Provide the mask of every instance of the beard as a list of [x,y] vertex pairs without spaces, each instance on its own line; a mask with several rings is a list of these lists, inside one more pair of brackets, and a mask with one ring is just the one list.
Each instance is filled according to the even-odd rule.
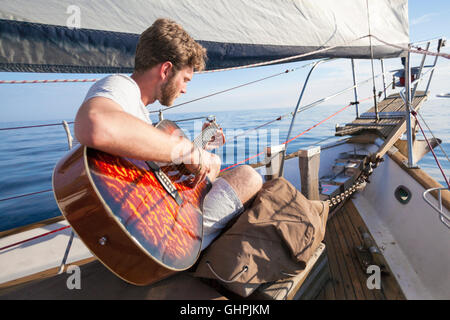
[[164,85],[162,85],[161,89],[161,93],[160,104],[166,106],[171,106],[176,98],[178,97],[178,90],[175,81],[174,82],[175,78],[173,74]]

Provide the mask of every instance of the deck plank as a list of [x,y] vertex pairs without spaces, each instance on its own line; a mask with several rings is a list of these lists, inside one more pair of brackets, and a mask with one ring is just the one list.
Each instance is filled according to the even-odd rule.
[[364,278],[361,280],[361,270],[356,259],[354,252],[355,245],[352,238],[352,231],[349,227],[345,220],[346,213],[345,206],[344,209],[340,215],[336,217],[336,224],[339,234],[346,234],[346,237],[340,237],[343,253],[346,260],[347,268],[349,272],[354,290],[356,295],[356,298],[360,300],[367,299],[371,299],[370,295],[364,290],[365,284]]
[[199,279],[194,277],[188,272],[179,272],[167,278],[147,286],[137,286],[127,283],[116,276],[111,272],[97,260],[81,266],[80,271],[81,278],[80,281],[81,288],[69,290],[67,286],[68,278],[72,275],[64,273],[44,280],[37,280],[25,285],[19,286],[15,289],[0,291],[0,300],[48,300],[104,300],[102,299],[113,300],[119,299],[124,300],[135,300],[139,299],[152,300],[210,300],[225,300],[225,297]]
[[[336,244],[331,235],[332,231],[330,226],[332,220],[328,220],[327,229],[325,235],[325,243],[327,247],[328,261],[330,271],[331,275],[331,279],[327,285],[332,287],[335,300],[336,299],[345,299],[344,287],[343,287],[341,278],[342,278],[340,274],[337,254],[338,250],[336,247]],[[332,295],[330,291],[328,288],[328,294]]]
[[[352,284],[351,277],[348,271],[348,267],[345,259],[342,246],[339,239],[342,235],[338,233],[336,226],[336,216],[328,222],[332,222],[326,227],[328,228],[329,242],[333,242],[333,246],[335,251],[335,257],[336,269],[339,271],[334,275],[336,276],[335,280],[342,285],[344,293],[343,297],[337,296],[338,299],[355,300],[356,298],[355,292]],[[328,247],[328,242],[325,242],[327,245]]]
[[374,289],[370,290],[367,286],[367,276],[358,260],[355,250],[356,250],[356,247],[363,245],[363,240],[358,230],[360,224],[352,210],[352,204],[350,203],[346,207],[344,212],[343,217],[346,221],[348,225],[349,235],[352,240],[352,254],[354,261],[355,265],[358,270],[357,274],[362,288],[365,293],[366,299],[377,300],[384,300],[385,298],[381,291],[381,290]]
[[366,283],[368,277],[361,266],[358,258],[356,254],[356,248],[363,245],[363,240],[358,228],[362,227],[364,231],[369,232],[363,220],[353,202],[350,200],[328,220],[324,241],[327,247],[328,262],[331,275],[331,279],[324,286],[316,299],[325,299],[348,300],[360,299],[369,300],[390,300],[405,299],[405,298],[398,284],[392,275],[382,275],[382,285],[381,289],[369,289]]
[[[358,228],[361,227],[368,232],[368,231],[362,219],[352,201],[350,201],[345,208],[345,215],[348,219],[348,220],[352,227],[353,232],[351,234],[355,241],[355,246],[363,246],[363,240]],[[364,287],[367,292],[371,295],[373,299],[380,300],[385,300],[386,298],[381,290],[375,289],[371,289],[373,290],[368,289],[366,284],[367,278],[364,273]],[[359,265],[362,270],[361,266]]]
[[334,287],[331,278],[326,284],[324,290],[323,289],[324,295],[324,299],[327,300],[335,300],[337,299],[335,293]]

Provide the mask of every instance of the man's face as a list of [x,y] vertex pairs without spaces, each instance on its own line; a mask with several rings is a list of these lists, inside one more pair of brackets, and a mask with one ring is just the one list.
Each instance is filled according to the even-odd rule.
[[177,98],[183,93],[187,93],[187,83],[192,79],[193,75],[193,67],[185,67],[177,72],[173,71],[165,83],[161,87],[161,95],[159,100],[162,105],[167,106],[171,106],[176,98]]

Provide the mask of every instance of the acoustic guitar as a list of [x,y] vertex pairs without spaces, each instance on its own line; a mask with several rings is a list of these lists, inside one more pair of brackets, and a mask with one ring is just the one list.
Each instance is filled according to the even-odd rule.
[[[53,191],[58,206],[63,215],[90,251],[108,268],[119,277],[128,282],[137,285],[148,285],[164,278],[176,272],[188,269],[196,262],[201,250],[203,224],[202,213],[202,200],[211,187],[207,178],[194,187],[191,182],[193,177],[182,164],[160,166],[153,162],[116,156],[78,144],[56,164],[53,174]],[[196,146],[204,148],[211,140],[224,139],[216,122],[212,121],[193,142]],[[170,134],[180,129],[173,121],[163,120],[156,127]]]

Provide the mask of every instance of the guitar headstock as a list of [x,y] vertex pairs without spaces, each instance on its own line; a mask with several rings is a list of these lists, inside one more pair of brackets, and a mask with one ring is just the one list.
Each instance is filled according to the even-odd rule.
[[208,116],[207,121],[203,124],[202,131],[200,138],[200,143],[197,145],[208,151],[217,148],[221,147],[225,142],[225,137],[222,128],[217,124],[214,116]]

